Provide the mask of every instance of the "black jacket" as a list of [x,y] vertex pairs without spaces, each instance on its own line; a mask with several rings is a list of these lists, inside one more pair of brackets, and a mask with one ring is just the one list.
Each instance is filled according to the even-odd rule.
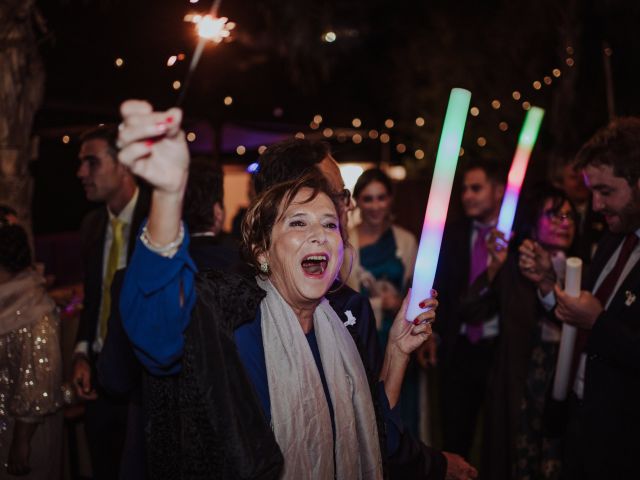
[[197,301],[193,311],[190,324],[185,333],[184,355],[180,374],[170,377],[145,376],[145,404],[148,415],[147,432],[148,467],[151,479],[277,479],[281,471],[283,459],[270,427],[261,410],[257,396],[240,360],[233,337],[233,331],[239,326],[254,319],[264,293],[254,282],[237,275],[207,272],[196,277]]
[[[636,432],[640,419],[640,261],[633,268],[613,297],[608,308],[602,312],[591,330],[586,350],[587,356],[584,396],[579,412],[581,429],[580,450],[583,454],[582,462],[589,478],[637,478],[636,458],[640,450],[640,438]],[[595,255],[583,289],[591,290],[604,266],[623,240],[623,235],[608,234],[602,241]]]
[[[102,294],[104,247],[109,215],[105,206],[101,206],[87,214],[82,223],[81,230],[81,253],[83,265],[84,283],[84,291],[83,308],[80,319],[76,342],[87,341],[89,345],[89,356],[92,357],[91,345],[96,335],[100,312],[100,305]],[[139,188],[139,196],[134,210],[128,245],[128,258],[131,258],[136,241],[137,234],[145,217],[148,213],[150,198],[149,189],[143,186]]]

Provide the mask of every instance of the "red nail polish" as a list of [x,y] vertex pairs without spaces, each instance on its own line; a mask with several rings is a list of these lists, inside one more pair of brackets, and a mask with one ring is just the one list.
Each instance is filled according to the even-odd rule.
[[413,324],[416,326],[420,324],[420,321],[417,317],[415,320],[414,318]]
[[144,141],[146,147],[151,148],[153,146],[154,142],[152,139],[148,139]]
[[419,306],[420,308],[424,308],[426,307],[426,303],[424,301],[420,303],[419,302]]
[[174,117],[172,116],[168,116],[166,119],[166,123],[169,124],[173,123],[174,119]]

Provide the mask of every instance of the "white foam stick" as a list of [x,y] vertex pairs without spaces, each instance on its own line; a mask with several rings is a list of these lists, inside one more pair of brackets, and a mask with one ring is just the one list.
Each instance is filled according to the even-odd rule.
[[[568,391],[575,343],[577,331],[576,327],[564,323],[562,329],[562,334],[556,367],[556,372],[552,392],[552,396],[554,400],[562,401],[566,399]],[[582,261],[576,257],[570,257],[566,261],[565,291],[569,296],[576,297],[580,296],[581,283]]]

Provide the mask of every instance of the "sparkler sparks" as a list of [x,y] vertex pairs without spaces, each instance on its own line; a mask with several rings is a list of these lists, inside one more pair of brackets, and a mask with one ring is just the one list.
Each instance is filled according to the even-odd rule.
[[196,28],[199,38],[198,43],[196,47],[187,73],[176,105],[178,107],[183,103],[192,76],[198,64],[207,41],[211,41],[215,43],[219,43],[228,38],[232,29],[236,26],[234,22],[229,22],[227,17],[218,17],[217,14],[222,0],[215,0],[208,14],[203,16],[201,15],[188,15],[184,17],[185,21],[190,21],[196,24]]

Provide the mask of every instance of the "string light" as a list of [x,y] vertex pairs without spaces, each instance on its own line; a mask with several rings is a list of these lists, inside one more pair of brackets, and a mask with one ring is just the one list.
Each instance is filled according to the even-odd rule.
[[465,153],[464,147],[463,149],[462,147],[460,148],[459,157],[462,157]]
[[122,67],[124,65],[124,61],[123,59],[118,57],[118,58],[115,59],[115,66],[118,68]]
[[258,147],[258,152],[261,156],[266,150],[268,148],[264,145],[262,145]]
[[[207,37],[212,33],[207,30],[207,25],[212,20],[218,25],[224,26],[228,23],[228,19],[197,15],[186,15],[185,20],[198,24],[199,35]],[[543,84],[549,86],[554,82],[552,77],[559,78],[563,72],[558,68],[554,68],[550,75],[546,75],[541,80],[536,80],[531,83],[534,90],[542,90]],[[368,137],[373,140],[379,139],[382,144],[390,143],[390,136],[386,133],[380,134],[376,129],[368,130]],[[362,143],[364,135],[358,134],[348,135],[340,132],[337,136],[338,141],[343,142],[349,138],[356,144]],[[318,130],[324,119],[321,114],[316,114],[308,126],[314,130]],[[167,66],[174,66],[177,62],[185,59],[185,53],[168,56]],[[324,128],[321,133],[328,139],[336,134],[332,128]],[[425,117],[419,116],[415,118],[415,126],[422,127],[426,124]],[[494,110],[499,110],[502,106],[500,101],[496,98],[489,103]],[[274,117],[282,117],[284,113],[282,107],[275,107],[272,112]],[[388,129],[395,128],[394,119],[388,118],[384,122],[384,126]],[[480,109],[475,106],[470,108],[469,112],[472,117],[479,117]],[[476,139],[477,146],[483,147],[487,145],[487,139],[481,136]],[[406,144],[400,143],[395,148],[398,153],[404,153],[408,150]],[[502,121],[498,125],[499,131],[506,132],[509,127],[508,122]],[[360,128],[362,124],[361,118],[355,117],[351,123],[354,128]],[[335,32],[328,32],[323,35],[323,40],[326,36],[328,41],[335,41]],[[226,96],[223,100],[225,106],[232,106],[234,99],[230,96]],[[517,101],[523,97],[519,90],[514,90],[511,97]],[[575,66],[575,60],[570,56],[565,59],[565,63],[570,67]],[[172,83],[173,90],[179,90],[182,86],[181,82],[177,80]],[[531,106],[530,101],[525,101],[520,104],[524,110],[530,110]],[[115,61],[116,67],[122,67],[125,61],[119,56]],[[245,146],[238,146],[237,153],[242,156],[246,151]],[[186,139],[191,142],[195,140],[195,133],[189,132]],[[304,132],[297,132],[294,137],[300,139],[305,138]],[[574,55],[573,47],[566,47],[567,55]],[[63,143],[69,143],[70,139],[66,134],[62,139]],[[257,151],[261,154],[267,147],[261,146]],[[611,50],[609,49],[604,53],[611,56]],[[464,155],[464,149],[461,149],[461,156]],[[424,153],[420,148],[416,152]],[[199,0],[191,0],[193,4]],[[223,33],[223,38],[229,35]],[[232,29],[235,24],[231,23]]]
[[424,159],[425,155],[425,152],[421,149],[416,149],[414,153],[414,155],[416,159],[420,160]]
[[336,33],[332,31],[328,31],[322,35],[322,40],[325,42],[329,43],[333,43],[337,38],[337,37]]
[[395,180],[401,181],[405,179],[407,175],[406,169],[404,166],[400,165],[393,165],[395,166],[390,166],[387,172],[388,176]]
[[236,149],[236,153],[239,155],[244,155],[246,152],[246,147],[242,145],[238,145]]
[[68,135],[64,135],[62,138],[62,143],[64,144],[68,144],[70,141],[70,136]]

